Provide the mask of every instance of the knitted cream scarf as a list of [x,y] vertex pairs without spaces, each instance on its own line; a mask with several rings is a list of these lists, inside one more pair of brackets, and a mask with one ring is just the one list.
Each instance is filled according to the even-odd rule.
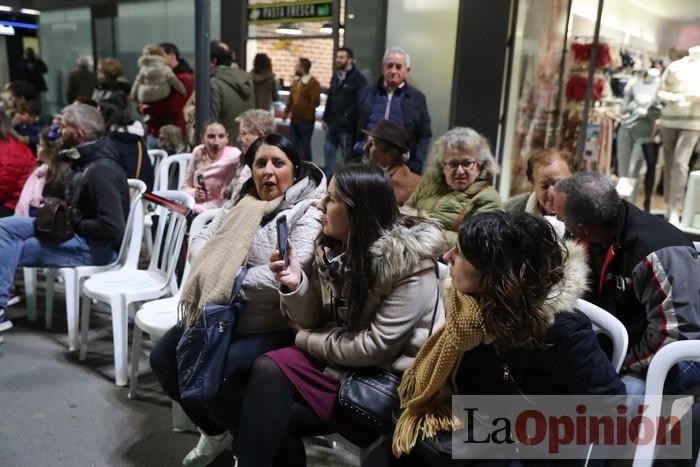
[[423,438],[433,437],[440,430],[453,431],[460,427],[460,420],[452,416],[451,401],[450,376],[458,364],[463,353],[478,346],[485,338],[485,330],[477,300],[450,287],[446,291],[446,321],[444,327],[432,335],[419,351],[412,367],[405,372],[398,390],[403,411],[398,421],[394,432],[392,450],[397,457],[405,453],[409,453],[414,446],[421,431]]
[[246,257],[264,216],[274,211],[281,203],[282,197],[269,201],[263,201],[251,195],[245,195],[228,213],[222,225],[206,243],[192,264],[190,273],[182,291],[179,306],[179,322],[187,327],[193,324],[201,311],[202,307],[208,303],[225,304],[229,302],[233,282]]

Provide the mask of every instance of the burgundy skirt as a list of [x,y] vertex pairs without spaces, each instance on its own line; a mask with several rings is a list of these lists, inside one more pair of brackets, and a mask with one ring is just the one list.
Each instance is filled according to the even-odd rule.
[[334,411],[337,404],[337,396],[340,386],[339,382],[324,373],[326,365],[314,359],[298,347],[292,346],[268,352],[264,354],[276,363],[306,402],[322,421],[330,423]]

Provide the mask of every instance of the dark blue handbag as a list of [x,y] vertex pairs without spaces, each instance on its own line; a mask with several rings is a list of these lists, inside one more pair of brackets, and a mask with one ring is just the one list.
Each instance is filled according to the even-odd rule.
[[242,304],[238,297],[247,269],[243,266],[234,281],[229,304],[224,305],[216,304],[208,304],[204,306],[200,314],[192,326],[186,329],[180,339],[176,348],[176,354],[178,370],[178,377],[181,399],[185,401],[204,402],[211,401],[216,395],[223,379],[229,346],[232,340],[233,333]]

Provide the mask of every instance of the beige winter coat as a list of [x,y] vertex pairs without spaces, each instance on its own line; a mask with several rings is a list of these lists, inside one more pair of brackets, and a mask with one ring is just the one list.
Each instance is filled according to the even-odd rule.
[[134,81],[131,93],[131,97],[141,103],[152,103],[167,98],[173,90],[183,95],[187,94],[183,83],[178,79],[170,67],[167,63],[165,58],[157,55],[145,55],[138,58],[139,72]]
[[305,271],[298,289],[288,294],[280,293],[283,314],[307,328],[297,333],[295,344],[314,357],[326,362],[332,367],[362,367],[379,366],[400,373],[411,365],[419,349],[428,337],[437,302],[434,329],[438,329],[445,322],[440,290],[440,281],[436,276],[434,258],[447,250],[440,227],[422,222],[410,227],[396,225],[372,245],[372,268],[377,283],[370,292],[365,303],[357,332],[348,329],[349,309],[345,307],[349,277],[331,282],[323,281],[314,263],[310,278]]

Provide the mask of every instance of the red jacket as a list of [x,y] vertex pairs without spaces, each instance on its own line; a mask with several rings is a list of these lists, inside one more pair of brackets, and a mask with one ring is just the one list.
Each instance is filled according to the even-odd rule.
[[170,95],[166,98],[156,102],[142,105],[141,112],[150,116],[150,118],[146,123],[147,134],[157,137],[160,128],[165,125],[169,124],[173,124],[181,128],[184,136],[186,130],[185,127],[185,119],[182,110],[193,91],[194,82],[193,75],[193,71],[184,59],[180,59],[178,65],[173,70],[176,76],[183,84],[186,90],[186,96],[172,90]]
[[0,140],[0,203],[8,209],[15,209],[18,200],[25,182],[32,172],[36,164],[36,160],[29,147],[9,136],[6,140]]

